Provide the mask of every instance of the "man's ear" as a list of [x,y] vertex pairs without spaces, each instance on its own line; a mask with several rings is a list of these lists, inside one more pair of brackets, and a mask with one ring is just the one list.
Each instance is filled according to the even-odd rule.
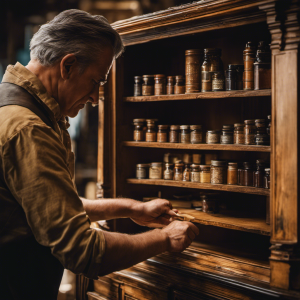
[[70,76],[77,66],[78,61],[77,60],[76,56],[73,54],[67,54],[67,55],[63,57],[60,63],[60,69],[61,77],[66,80],[67,78],[68,80]]

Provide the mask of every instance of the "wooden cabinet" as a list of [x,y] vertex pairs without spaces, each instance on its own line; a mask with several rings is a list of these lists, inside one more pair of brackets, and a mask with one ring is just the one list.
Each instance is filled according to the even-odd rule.
[[[298,49],[300,40],[299,19],[300,1],[285,1],[205,0],[114,23],[113,27],[121,34],[126,48],[124,54],[114,63],[105,92],[105,102],[100,101],[99,112],[99,136],[98,181],[103,184],[105,197],[127,197],[140,200],[144,197],[155,197],[160,193],[162,198],[170,199],[177,194],[188,193],[195,197],[201,191],[218,191],[225,210],[215,215],[210,215],[187,208],[179,210],[194,216],[201,233],[192,245],[181,254],[164,253],[124,271],[117,272],[104,277],[95,282],[93,291],[89,291],[90,299],[170,299],[272,299],[276,298],[299,299],[300,293],[293,291],[300,288],[299,223],[299,169],[298,130],[299,126],[298,87],[299,56]],[[263,40],[270,44],[272,52],[272,90],[210,92],[189,94],[133,97],[133,76],[151,74],[185,75],[185,50],[214,47],[221,48],[224,66],[243,63],[243,49],[248,41],[258,42]],[[218,159],[252,161],[263,159],[271,161],[271,189],[249,187],[160,180],[135,180],[135,164],[162,161],[164,153],[180,153],[216,154]],[[132,120],[136,118],[154,118],[159,120],[159,124],[202,124],[204,130],[219,129],[225,124],[233,124],[248,119],[266,118],[268,114],[272,114],[271,146],[184,144],[132,142],[133,131]],[[145,230],[128,220],[113,221],[113,230],[132,233]],[[266,221],[267,214],[271,215],[270,226]]]

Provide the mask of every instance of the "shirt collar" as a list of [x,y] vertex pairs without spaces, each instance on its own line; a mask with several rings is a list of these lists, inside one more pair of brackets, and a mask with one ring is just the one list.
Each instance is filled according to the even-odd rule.
[[59,105],[56,100],[47,93],[46,89],[42,83],[38,78],[38,77],[21,64],[18,62],[14,65],[9,65],[6,70],[5,74],[4,74],[2,82],[7,82],[15,84],[20,86],[27,90],[31,94],[38,97],[53,113],[56,120],[61,120],[63,116],[62,116]]

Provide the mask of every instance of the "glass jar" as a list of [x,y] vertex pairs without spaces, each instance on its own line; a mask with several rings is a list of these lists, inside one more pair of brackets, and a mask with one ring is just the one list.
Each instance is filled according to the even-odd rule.
[[143,75],[142,95],[145,96],[149,96],[154,95],[154,75]]
[[166,94],[166,80],[165,75],[161,74],[156,74],[154,78],[155,79],[154,90],[154,95],[162,95]]
[[134,79],[134,96],[141,96],[142,94],[142,76],[135,76]]
[[200,183],[210,183],[211,181],[211,176],[210,172],[211,166],[209,165],[200,165]]
[[217,91],[223,91],[224,89],[224,77],[222,73],[223,72],[215,72],[214,74],[213,72],[212,79],[212,91],[216,92]]
[[175,163],[174,172],[174,180],[177,181],[182,181],[183,179],[183,169],[184,165],[182,161],[178,161]]
[[191,129],[190,136],[190,142],[193,144],[198,144],[202,143],[202,125],[191,125],[190,128]]
[[149,179],[162,179],[162,177],[163,163],[161,162],[153,162],[150,164],[149,175]]
[[154,123],[148,123],[147,121],[146,141],[147,142],[155,142],[157,141],[157,137],[156,126]]
[[181,180],[186,181],[191,181],[191,171],[190,164],[185,164],[185,168],[183,172],[183,179]]
[[165,163],[164,178],[164,180],[173,180],[173,164],[171,163]]
[[244,124],[242,123],[235,123],[234,126],[234,144],[245,144],[245,139],[244,128]]
[[181,125],[180,128],[181,131],[180,136],[180,142],[186,144],[190,143],[190,126],[188,125]]
[[216,195],[212,193],[207,193],[203,195],[200,195],[200,199],[202,200],[202,211],[205,213],[214,214],[219,212],[219,202]]
[[224,184],[228,181],[226,180],[227,174],[227,161],[213,160],[211,162],[211,183],[214,184]]
[[148,177],[149,164],[137,164],[136,167],[136,178],[139,179],[147,179]]
[[264,188],[269,189],[270,189],[270,168],[265,168],[264,184]]
[[211,57],[209,49],[204,49],[204,60],[202,64],[201,71],[201,91],[203,92],[212,91],[212,82],[211,63]]
[[255,121],[253,120],[246,120],[244,121],[245,125],[244,130],[245,140],[245,144],[248,145],[255,145],[255,140],[256,130]]
[[243,177],[243,186],[254,186],[254,174],[253,165],[249,162],[244,162],[243,164],[244,168]]
[[174,94],[184,94],[185,92],[185,77],[181,75],[177,75],[179,76],[175,76],[175,82],[176,80],[175,84],[174,89]]
[[167,79],[166,94],[174,94],[174,85],[175,77],[173,76],[168,76]]
[[220,143],[223,144],[233,144],[233,125],[223,125],[222,131],[220,137]]
[[192,164],[191,167],[191,182],[200,182],[200,172],[199,165],[197,164]]
[[208,130],[206,134],[206,143],[209,144],[216,144],[220,143],[220,131],[218,130]]
[[238,164],[235,162],[230,162],[228,163],[227,176],[227,184],[232,185],[237,185],[238,183]]
[[133,122],[134,127],[135,125],[133,136],[133,140],[136,141],[145,141],[144,126],[145,128],[146,119],[134,119]]
[[170,127],[169,138],[169,142],[172,143],[179,143],[180,126],[181,125],[171,125]]
[[264,172],[266,164],[264,160],[256,160],[256,170],[254,174],[254,187],[261,188],[265,187],[264,186]]
[[228,68],[225,72],[226,76],[225,84],[226,88],[227,91],[236,90],[237,88],[237,74],[235,65],[230,64],[229,63]]
[[190,50],[186,50],[185,53],[185,65],[186,87],[186,93],[191,93],[200,92],[200,88],[201,76],[200,71],[202,63],[203,51],[199,49],[194,49]]
[[158,125],[157,139],[157,143],[158,142],[164,143],[168,141],[168,125]]

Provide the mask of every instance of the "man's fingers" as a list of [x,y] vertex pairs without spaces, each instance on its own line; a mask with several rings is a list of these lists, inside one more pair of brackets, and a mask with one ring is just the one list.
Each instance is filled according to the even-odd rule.
[[197,235],[200,233],[198,227],[194,224],[190,222],[190,226],[189,227],[193,232],[196,236]]

